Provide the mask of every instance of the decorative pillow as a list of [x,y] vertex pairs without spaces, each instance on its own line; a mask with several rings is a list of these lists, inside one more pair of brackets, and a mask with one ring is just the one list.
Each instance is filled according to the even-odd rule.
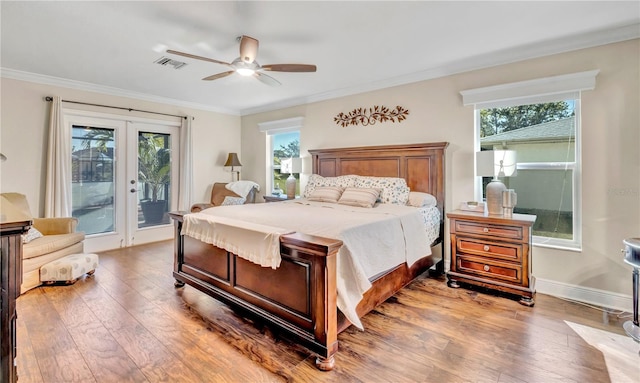
[[28,243],[35,239],[42,237],[43,237],[43,234],[33,227],[31,227],[27,233],[23,235],[22,236],[22,240],[24,244]]
[[410,192],[408,201],[406,205],[417,207],[432,207],[437,205],[437,199],[432,195],[427,193],[419,192]]
[[360,188],[367,188],[380,189],[382,190],[380,200],[382,203],[386,203],[402,205],[406,205],[408,200],[410,191],[404,178],[387,177],[357,176],[355,187]]
[[226,196],[220,206],[240,205],[243,205],[246,201],[246,199],[242,197],[238,197]]
[[338,186],[343,188],[355,186],[355,180],[356,176],[352,175],[347,175],[335,177],[324,177],[317,174],[312,174],[307,182],[303,196],[307,199],[311,194],[317,187],[330,186]]
[[311,201],[324,202],[332,202],[334,203],[338,201],[344,189],[338,186],[322,186],[320,187],[316,187],[314,191],[306,198]]
[[380,189],[360,188],[346,188],[338,201],[339,204],[362,207],[371,208],[373,207],[379,197],[380,193]]

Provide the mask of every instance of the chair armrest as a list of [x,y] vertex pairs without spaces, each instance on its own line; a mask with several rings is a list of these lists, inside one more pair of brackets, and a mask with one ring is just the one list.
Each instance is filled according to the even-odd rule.
[[44,235],[49,235],[66,234],[75,232],[78,223],[78,219],[73,217],[61,217],[57,218],[33,218],[33,226]]
[[198,203],[193,205],[192,206],[190,210],[191,213],[199,212],[205,209],[216,206],[210,203]]

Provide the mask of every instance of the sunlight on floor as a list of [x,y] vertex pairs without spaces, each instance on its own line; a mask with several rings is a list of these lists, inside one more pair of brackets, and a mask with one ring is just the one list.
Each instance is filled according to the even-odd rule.
[[602,352],[608,369],[610,378],[612,383],[624,383],[629,382],[636,383],[640,381],[640,344],[636,343],[631,337],[617,334],[574,323],[565,321],[574,331],[588,343]]

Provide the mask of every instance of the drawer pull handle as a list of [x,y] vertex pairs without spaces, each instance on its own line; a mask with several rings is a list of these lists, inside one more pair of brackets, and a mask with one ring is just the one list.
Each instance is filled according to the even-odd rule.
[[490,271],[490,267],[488,265],[484,265],[483,269],[484,269],[485,272],[489,272]]
[[488,251],[490,250],[490,246],[488,245],[484,245],[483,249],[485,250],[483,251]]
[[488,233],[489,232],[489,228],[485,228],[487,227],[483,228],[483,232]]

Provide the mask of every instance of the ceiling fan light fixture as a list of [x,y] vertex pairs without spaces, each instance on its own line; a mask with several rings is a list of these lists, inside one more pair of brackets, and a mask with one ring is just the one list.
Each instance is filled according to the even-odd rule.
[[252,76],[255,72],[255,70],[254,69],[246,68],[237,68],[236,71],[239,75],[244,76]]
[[308,64],[272,64],[262,67],[256,60],[259,44],[257,39],[244,35],[237,38],[240,43],[240,56],[235,59],[230,63],[205,57],[168,49],[167,53],[226,66],[230,68],[231,70],[204,77],[202,80],[209,81],[220,79],[236,73],[244,77],[253,77],[265,84],[271,86],[278,86],[282,84],[279,81],[263,72],[316,72],[316,66]]

